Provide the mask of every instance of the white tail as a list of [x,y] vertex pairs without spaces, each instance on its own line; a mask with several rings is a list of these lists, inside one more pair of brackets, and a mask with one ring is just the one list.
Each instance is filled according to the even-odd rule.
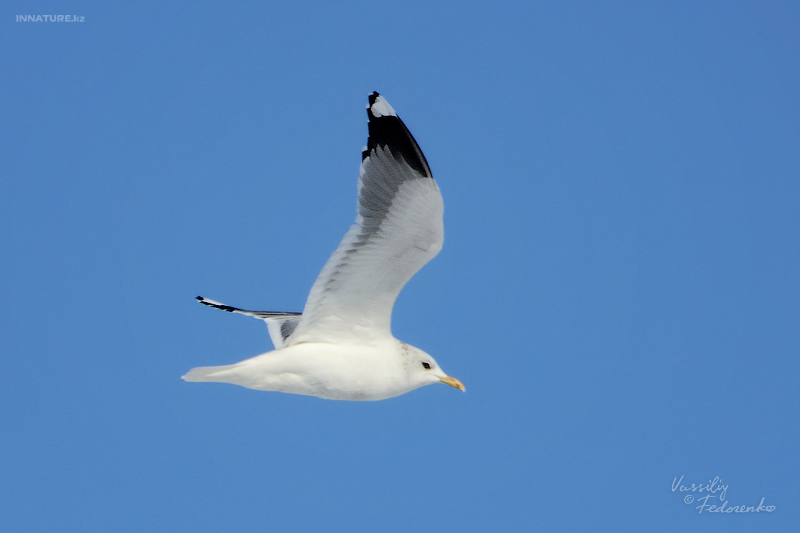
[[223,365],[221,366],[197,367],[192,369],[186,374],[182,376],[182,380],[189,382],[226,382],[225,378],[219,375],[221,373],[232,368],[237,365]]

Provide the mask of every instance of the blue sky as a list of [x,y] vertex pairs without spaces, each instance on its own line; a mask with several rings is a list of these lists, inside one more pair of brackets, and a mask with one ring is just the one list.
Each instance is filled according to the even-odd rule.
[[[800,524],[797,448],[800,362],[800,9],[795,3],[689,2],[457,2],[217,3],[9,2],[2,8],[0,110],[0,281],[2,285],[0,403],[0,529],[7,531],[522,531],[787,531]],[[468,391],[435,385],[377,404],[337,402],[179,380],[193,366],[231,363],[271,349],[264,325],[197,305],[196,294],[243,307],[300,311],[314,278],[355,216],[355,188],[366,131],[366,96],[375,89],[386,96],[423,148],[446,202],[444,251],[410,282],[395,306],[394,335],[431,353]],[[775,505],[772,514],[703,514],[671,485],[682,476],[684,486],[721,478],[729,506]],[[85,22],[15,22],[24,14],[72,14]]]

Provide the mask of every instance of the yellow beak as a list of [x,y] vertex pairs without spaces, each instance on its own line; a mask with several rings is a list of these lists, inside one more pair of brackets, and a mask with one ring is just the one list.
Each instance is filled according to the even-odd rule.
[[465,386],[457,379],[449,376],[444,378],[440,378],[441,382],[455,388],[459,389],[463,392],[465,392]]

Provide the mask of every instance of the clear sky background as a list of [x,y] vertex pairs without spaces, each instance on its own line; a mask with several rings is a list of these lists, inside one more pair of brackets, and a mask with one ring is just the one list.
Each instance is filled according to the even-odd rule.
[[[800,234],[800,8],[796,2],[364,2],[254,2],[246,6],[203,2],[11,2],[2,7],[0,110],[0,351],[0,530],[26,531],[792,531],[799,525]],[[366,130],[366,96],[375,89],[385,95],[422,146],[446,201],[444,250],[407,285],[394,310],[394,335],[431,353],[468,391],[435,385],[376,404],[335,402],[214,384],[185,384],[179,377],[193,366],[231,363],[272,349],[263,323],[199,306],[196,294],[246,308],[299,311],[319,270],[355,217],[355,187]],[[775,505],[772,514],[702,514],[670,485],[682,475],[684,486],[721,478],[729,506]],[[25,14],[78,15],[85,22],[15,22]]]

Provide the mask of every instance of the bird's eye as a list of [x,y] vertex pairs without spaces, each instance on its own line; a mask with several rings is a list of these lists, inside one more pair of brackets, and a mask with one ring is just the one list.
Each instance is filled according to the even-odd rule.
[[431,365],[427,362],[422,362],[422,365],[424,369],[429,370],[431,369]]

